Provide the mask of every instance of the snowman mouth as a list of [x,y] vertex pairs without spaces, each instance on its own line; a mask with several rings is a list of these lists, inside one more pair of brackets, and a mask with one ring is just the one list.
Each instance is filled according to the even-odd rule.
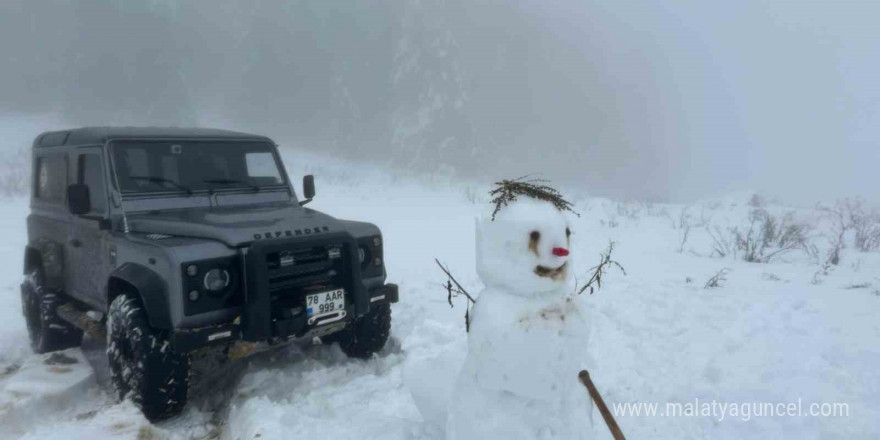
[[549,278],[555,281],[557,281],[565,278],[567,271],[567,262],[566,262],[556,268],[549,268],[545,266],[540,265],[536,266],[534,271],[537,276]]

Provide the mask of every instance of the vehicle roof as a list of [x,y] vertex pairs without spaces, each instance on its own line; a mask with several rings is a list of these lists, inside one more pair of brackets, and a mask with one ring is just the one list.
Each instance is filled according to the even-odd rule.
[[33,147],[37,148],[68,145],[72,146],[85,145],[102,145],[108,141],[118,139],[203,139],[240,140],[266,140],[272,142],[269,138],[264,136],[227,130],[204,128],[158,127],[84,127],[74,129],[44,132],[35,138]]

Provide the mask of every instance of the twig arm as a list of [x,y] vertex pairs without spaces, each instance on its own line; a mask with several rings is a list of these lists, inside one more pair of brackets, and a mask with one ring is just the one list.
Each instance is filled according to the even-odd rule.
[[473,297],[460,285],[447,268],[442,265],[439,260],[435,258],[435,262],[448,277],[451,282],[454,283],[460,293],[465,295],[471,303],[476,303]]

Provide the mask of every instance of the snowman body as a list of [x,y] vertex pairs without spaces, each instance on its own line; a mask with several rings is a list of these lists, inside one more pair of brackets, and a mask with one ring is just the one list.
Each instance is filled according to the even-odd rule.
[[593,439],[591,415],[592,407],[587,390],[578,382],[578,372],[589,366],[588,346],[590,325],[584,306],[570,284],[570,234],[566,220],[552,205],[527,199],[508,206],[493,220],[479,220],[477,226],[477,258],[478,272],[486,287],[478,296],[471,315],[467,355],[450,400],[446,431],[448,440],[490,438],[521,439]]

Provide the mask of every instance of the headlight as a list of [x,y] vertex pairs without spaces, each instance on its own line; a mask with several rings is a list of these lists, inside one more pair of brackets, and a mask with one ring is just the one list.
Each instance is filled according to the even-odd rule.
[[229,286],[231,278],[229,272],[224,269],[215,268],[208,271],[205,275],[203,281],[204,286],[208,291],[217,292],[225,290]]

